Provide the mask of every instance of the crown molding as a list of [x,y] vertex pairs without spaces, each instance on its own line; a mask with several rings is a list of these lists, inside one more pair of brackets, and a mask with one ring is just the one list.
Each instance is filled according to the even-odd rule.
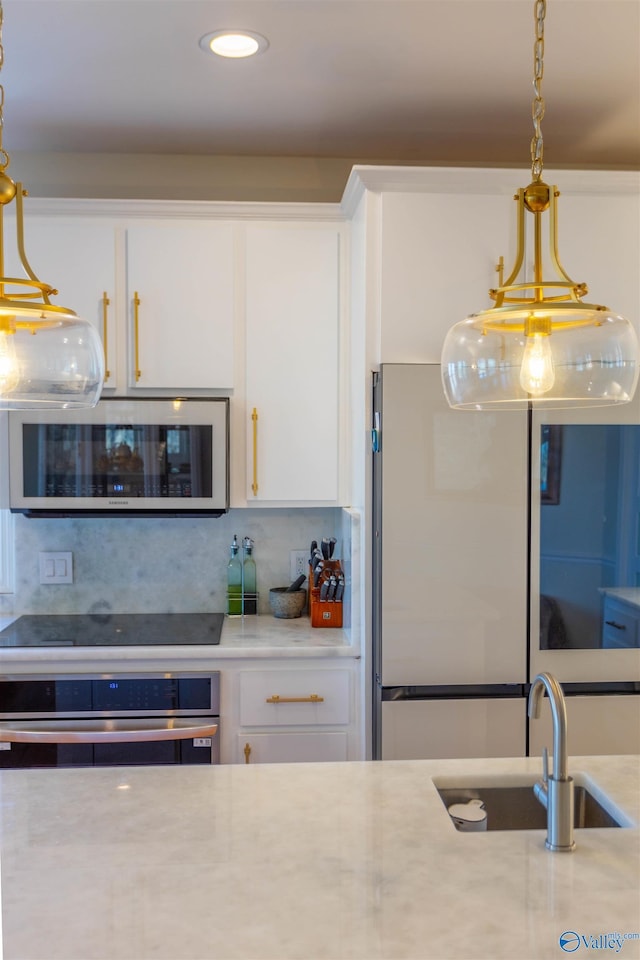
[[[528,171],[517,168],[448,167],[444,166],[414,167],[359,165],[353,168],[346,185],[341,204],[345,216],[351,217],[365,192],[380,193],[440,193],[509,195],[528,184],[529,180]],[[607,195],[640,195],[640,171],[618,170],[600,170],[550,169],[543,172],[546,183],[558,184],[564,194]]]
[[25,203],[25,216],[88,217],[115,220],[132,218],[201,220],[206,221],[225,219],[238,220],[301,221],[343,222],[345,217],[339,203],[251,202],[102,199],[88,198],[54,198],[28,197]]

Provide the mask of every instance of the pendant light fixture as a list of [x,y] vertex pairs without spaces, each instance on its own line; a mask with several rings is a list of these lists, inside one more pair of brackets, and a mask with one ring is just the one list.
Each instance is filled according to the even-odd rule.
[[[23,198],[26,194],[22,184],[14,182],[8,174],[9,156],[2,146],[2,134],[4,118],[4,88],[0,82],[0,409],[44,409],[93,407],[99,399],[104,377],[104,352],[98,332],[87,320],[80,319],[72,310],[50,303],[57,291],[39,280],[29,264],[24,250]],[[16,240],[18,256],[27,278],[5,277],[4,208],[16,200]],[[0,0],[0,71],[4,60],[2,37],[3,8]]]
[[[604,306],[582,302],[588,286],[572,281],[560,263],[557,246],[557,187],[543,183],[543,141],[541,127],[545,106],[541,90],[543,73],[545,0],[535,0],[534,11],[536,30],[534,47],[533,110],[534,135],[531,141],[532,183],[518,192],[517,247],[515,263],[505,282],[501,258],[498,268],[500,286],[488,292],[495,305],[454,325],[447,334],[442,350],[441,369],[444,392],[451,407],[473,410],[517,409],[530,404],[553,408],[599,406],[629,402],[634,395],[640,367],[638,339],[631,323]],[[525,237],[532,234],[533,276],[518,283],[525,256]],[[543,215],[548,217],[549,252],[544,266],[553,268],[554,278],[543,277]],[[532,230],[525,227],[529,214],[533,217]]]

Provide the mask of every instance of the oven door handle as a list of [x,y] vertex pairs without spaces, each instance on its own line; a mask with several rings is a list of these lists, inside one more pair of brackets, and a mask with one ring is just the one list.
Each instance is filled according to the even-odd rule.
[[164,721],[155,718],[151,719],[62,720],[33,723],[28,721],[20,721],[0,724],[0,742],[27,743],[100,743],[158,741],[213,737],[218,729],[218,724],[212,721],[196,723],[192,721],[170,718]]

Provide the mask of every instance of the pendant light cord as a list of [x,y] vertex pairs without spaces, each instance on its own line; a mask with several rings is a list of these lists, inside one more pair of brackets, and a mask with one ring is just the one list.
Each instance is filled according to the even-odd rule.
[[533,84],[535,95],[532,106],[532,114],[534,129],[534,135],[531,141],[532,178],[533,182],[540,182],[543,168],[543,140],[541,128],[541,122],[544,116],[545,104],[542,94],[542,81],[544,69],[544,21],[546,13],[546,0],[535,0],[534,14],[536,29],[536,37],[534,45],[534,71]]

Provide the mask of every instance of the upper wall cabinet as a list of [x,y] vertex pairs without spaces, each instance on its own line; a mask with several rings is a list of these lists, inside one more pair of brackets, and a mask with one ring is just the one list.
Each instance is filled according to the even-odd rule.
[[[369,362],[439,362],[444,339],[451,326],[474,312],[491,307],[489,289],[498,286],[497,263],[503,256],[506,279],[514,263],[516,246],[516,204],[513,198],[530,180],[527,170],[367,167],[356,167],[351,175],[343,205],[362,234],[361,281],[370,292],[367,307],[367,326],[371,337]],[[558,186],[558,250],[563,267],[576,282],[587,282],[589,290],[586,301],[600,303],[624,314],[637,325],[640,321],[640,286],[636,275],[640,251],[640,178],[637,172],[545,170],[545,182]],[[533,277],[532,217],[528,215],[524,281]],[[547,263],[549,221],[545,216],[543,240],[546,279],[554,273]]]
[[228,390],[233,386],[234,307],[234,270],[233,225],[228,222],[196,222],[154,221],[145,224],[135,223],[126,227],[126,298],[130,326],[132,367],[129,386],[133,388]]
[[[40,279],[59,290],[53,302],[69,307],[96,325],[105,345],[106,370],[105,391],[121,393],[136,391],[230,391],[234,382],[234,289],[235,277],[234,226],[230,221],[126,218],[118,219],[103,216],[25,216],[25,250],[32,269]],[[8,275],[24,277],[14,244],[7,242],[6,266]]]
[[339,498],[340,379],[340,287],[341,225],[331,222],[305,223],[262,223],[247,224],[246,243],[246,364],[245,412],[247,448],[246,503],[303,501],[335,504]]
[[389,193],[382,196],[380,312],[381,358],[383,362],[439,362],[443,342],[449,328],[473,312],[490,306],[488,288],[497,284],[496,264],[502,254],[507,262],[510,251],[510,212],[515,219],[515,203],[512,211],[507,198],[494,195],[473,195]]
[[[59,292],[51,298],[53,303],[67,307],[83,318],[90,321],[98,330],[103,340],[106,361],[105,388],[114,388],[116,384],[116,359],[117,337],[115,320],[116,308],[116,232],[112,224],[91,219],[58,217],[52,218],[29,217],[25,216],[25,252],[32,270],[41,281],[54,287]],[[7,217],[5,262],[7,276],[23,278],[25,273],[18,259],[14,238],[15,220]]]

